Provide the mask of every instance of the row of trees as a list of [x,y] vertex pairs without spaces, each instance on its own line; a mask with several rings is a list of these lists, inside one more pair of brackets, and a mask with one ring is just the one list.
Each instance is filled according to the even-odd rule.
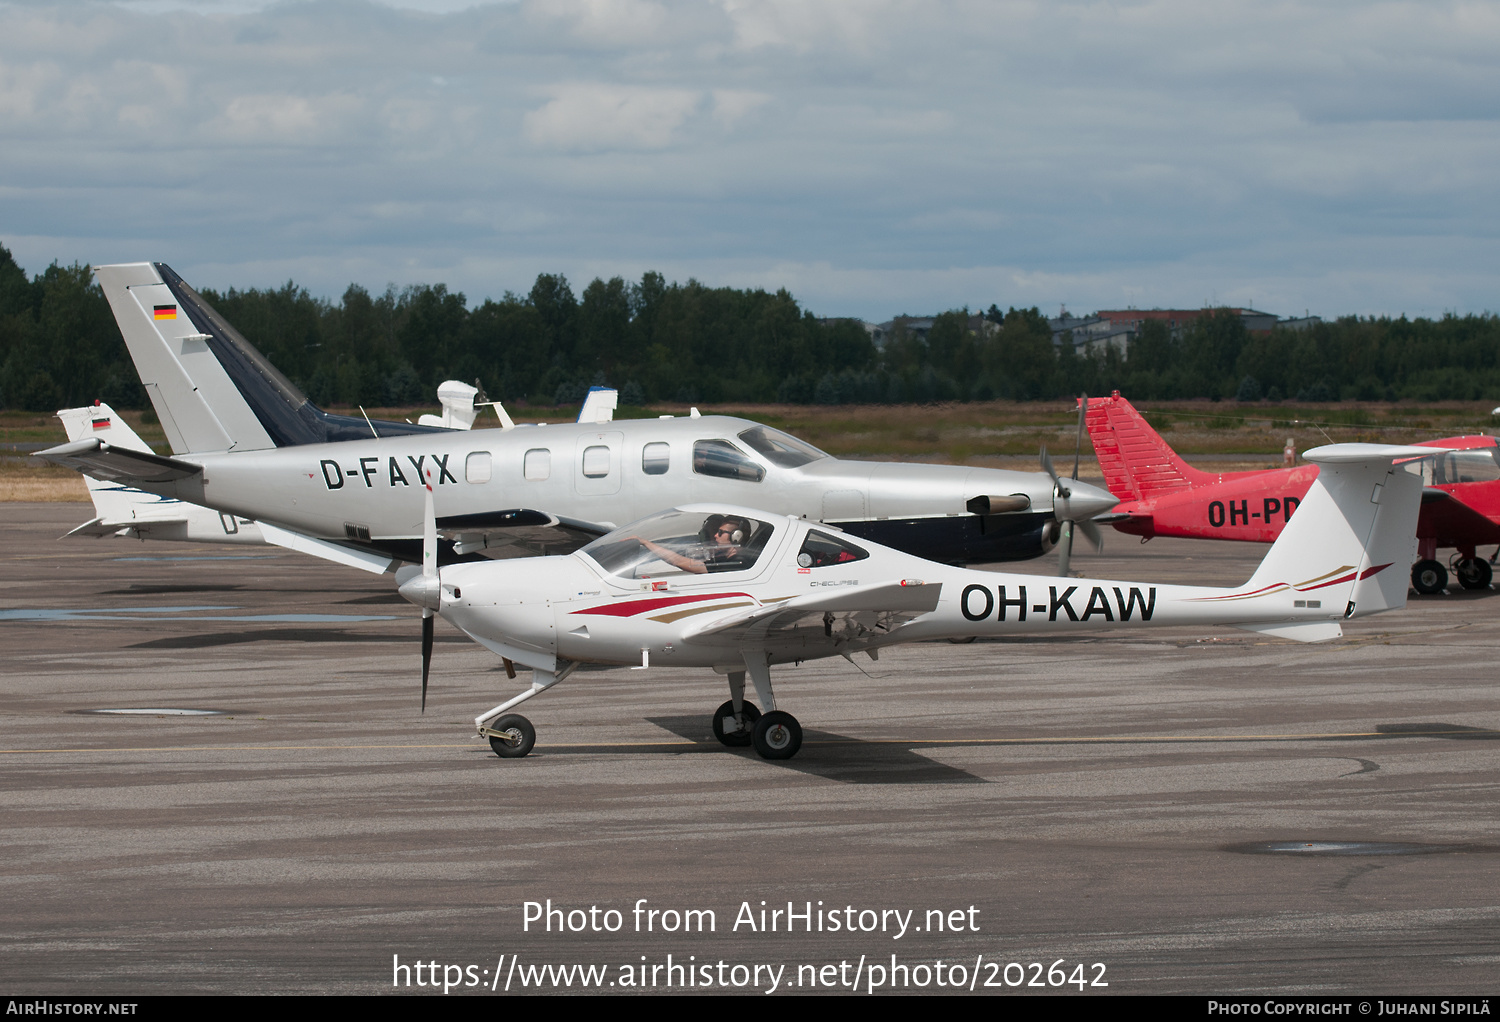
[[[577,296],[563,275],[541,274],[529,292],[474,305],[439,283],[373,293],[352,284],[336,304],[290,282],[278,289],[205,291],[203,296],[319,404],[387,406],[428,402],[442,379],[480,379],[492,395],[536,404],[576,402],[591,383],[618,385],[623,403],[682,402],[897,403],[1004,398],[1035,400],[1118,389],[1137,399],[1195,398],[1336,400],[1475,398],[1500,394],[1500,319],[1492,315],[1415,319],[1342,319],[1304,331],[1249,335],[1236,313],[1219,309],[1176,334],[1160,322],[1147,322],[1128,350],[1080,354],[1053,343],[1050,327],[1038,310],[992,307],[980,318],[958,309],[939,315],[925,336],[898,328],[879,350],[855,320],[818,320],[787,292],[707,287],[694,280],[670,284],[655,272],[636,282],[594,280]],[[87,267],[55,265],[30,278],[0,246],[0,407],[47,411],[100,398],[120,407],[144,407],[145,397],[105,301]]]

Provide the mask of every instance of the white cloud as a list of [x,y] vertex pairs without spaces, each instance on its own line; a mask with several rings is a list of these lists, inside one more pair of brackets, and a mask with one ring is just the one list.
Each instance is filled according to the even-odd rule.
[[689,90],[629,87],[600,83],[571,83],[554,88],[554,97],[541,107],[526,114],[523,120],[525,137],[538,147],[579,152],[591,152],[614,149],[662,149],[671,144],[678,129],[701,102],[702,95]]

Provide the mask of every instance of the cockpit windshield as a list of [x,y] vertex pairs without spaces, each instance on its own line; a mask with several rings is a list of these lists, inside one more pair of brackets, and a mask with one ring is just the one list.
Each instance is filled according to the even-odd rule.
[[759,424],[738,434],[739,439],[773,464],[780,467],[795,468],[830,456],[824,452],[786,433]]
[[648,579],[675,576],[749,570],[754,567],[775,529],[771,524],[739,515],[673,510],[654,515],[591,542],[581,550],[612,575],[630,579]]
[[1496,458],[1497,448],[1478,448],[1468,450],[1448,451],[1435,459],[1432,471],[1432,482],[1439,485],[1500,480],[1500,465]]

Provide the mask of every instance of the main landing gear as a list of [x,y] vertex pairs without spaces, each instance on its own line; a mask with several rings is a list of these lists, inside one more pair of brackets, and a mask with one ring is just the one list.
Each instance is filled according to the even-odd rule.
[[1413,567],[1411,573],[1412,586],[1419,594],[1430,595],[1444,592],[1448,582],[1448,573],[1441,563],[1432,559],[1418,561]]
[[[1420,552],[1424,557],[1413,566],[1411,577],[1413,587],[1419,594],[1430,595],[1444,592],[1448,583],[1448,570],[1434,556],[1436,551],[1435,542]],[[1490,587],[1493,575],[1492,567],[1486,559],[1479,557],[1474,549],[1460,549],[1452,568],[1459,583],[1465,590],[1484,590]]]
[[1462,588],[1472,590],[1480,590],[1489,588],[1492,578],[1492,570],[1490,564],[1485,559],[1469,554],[1462,554],[1455,566],[1455,572]]
[[[747,655],[746,660],[747,671],[730,671],[728,675],[731,698],[717,709],[712,722],[713,734],[723,744],[730,747],[752,746],[762,758],[773,760],[791,759],[799,750],[802,742],[802,730],[798,721],[789,713],[775,710],[774,694],[771,689],[768,664]],[[747,672],[751,675],[757,694],[771,709],[763,715],[755,704],[744,699],[744,685]]]

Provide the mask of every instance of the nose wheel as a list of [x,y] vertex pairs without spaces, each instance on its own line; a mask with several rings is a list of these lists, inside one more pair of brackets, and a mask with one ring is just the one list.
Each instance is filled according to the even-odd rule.
[[712,729],[715,737],[723,744],[730,747],[749,747],[752,743],[752,732],[756,723],[761,717],[761,713],[757,706],[747,700],[742,700],[742,717],[736,717],[732,700],[725,702],[715,711],[712,722]]
[[536,736],[534,727],[526,717],[518,714],[509,714],[501,717],[485,730],[493,751],[501,758],[518,758],[526,756],[534,747]]

